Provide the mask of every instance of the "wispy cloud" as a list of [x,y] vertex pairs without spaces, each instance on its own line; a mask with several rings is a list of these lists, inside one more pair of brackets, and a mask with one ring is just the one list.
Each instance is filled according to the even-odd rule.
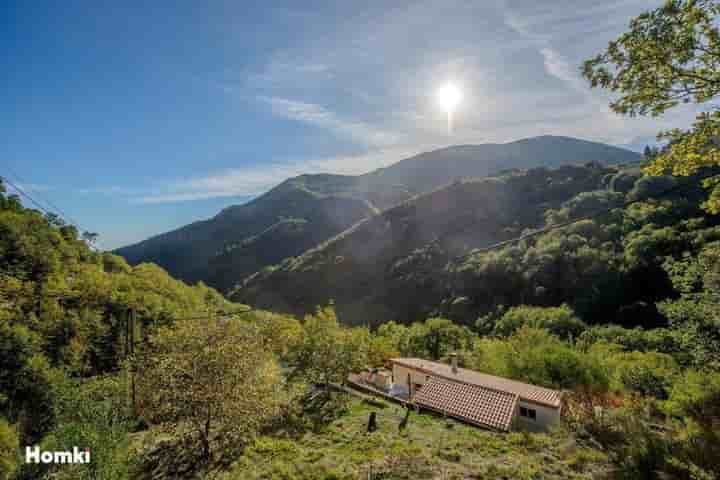
[[333,76],[330,66],[325,63],[318,61],[311,61],[299,62],[288,59],[273,57],[260,71],[252,72],[245,72],[241,79],[242,82],[246,88],[261,89],[268,89],[291,86],[292,82],[317,81],[323,79],[331,79]]
[[273,113],[285,118],[328,130],[339,136],[367,146],[381,147],[396,144],[400,140],[400,136],[391,132],[381,129],[359,121],[349,120],[341,118],[333,112],[320,105],[285,98],[260,96],[259,100],[269,105]]
[[291,163],[256,166],[240,169],[230,169],[193,179],[173,182],[163,191],[140,196],[134,199],[133,203],[146,204],[171,203],[223,197],[252,197],[263,193],[287,179],[304,174],[331,173],[353,175],[361,174],[390,164],[419,152],[416,148],[400,147],[387,148],[358,155],[352,155],[300,160]]
[[544,66],[547,73],[567,84],[576,91],[587,93],[588,89],[587,85],[582,79],[578,73],[578,67],[570,65],[568,61],[557,51],[547,47],[539,48],[544,60]]
[[76,189],[75,192],[81,195],[96,195],[119,196],[131,196],[139,194],[139,188],[131,188],[123,186],[113,185],[107,185],[105,186],[100,186],[89,188],[84,188]]

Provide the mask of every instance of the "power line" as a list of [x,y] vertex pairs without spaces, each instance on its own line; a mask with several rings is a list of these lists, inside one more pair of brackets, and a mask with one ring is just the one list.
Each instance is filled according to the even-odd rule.
[[[18,185],[10,180],[7,176],[1,177],[0,178],[3,182],[8,183],[14,190],[27,199],[47,215],[59,215],[63,220],[67,219],[71,225],[75,226],[79,232],[86,231],[79,224],[57,207],[53,206],[57,212],[52,212],[34,198]],[[98,249],[94,245],[90,245],[88,241],[88,246],[92,249]],[[53,205],[50,201],[45,200],[46,204]],[[19,178],[16,174],[15,176]]]
[[78,223],[73,218],[47,198],[41,196],[39,192],[31,186],[31,184],[26,182],[13,170],[8,167],[5,167],[22,185],[27,187],[29,190],[33,190],[34,195],[39,198],[42,199],[45,204],[48,205],[58,213],[68,220],[80,230],[83,230]]
[[22,189],[16,185],[6,177],[2,177],[3,181],[8,183],[16,191],[21,195],[28,199],[32,203],[41,210],[48,215],[53,213],[49,211],[32,197],[28,194]]

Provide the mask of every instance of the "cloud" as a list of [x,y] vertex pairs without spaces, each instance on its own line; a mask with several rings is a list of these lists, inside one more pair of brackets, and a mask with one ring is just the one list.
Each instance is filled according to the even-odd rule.
[[545,47],[539,50],[543,57],[545,70],[548,74],[564,82],[577,91],[584,93],[588,93],[588,88],[586,84],[579,75],[576,67],[572,67],[564,57],[558,51]]
[[398,135],[359,121],[343,119],[321,105],[277,97],[262,97],[258,99],[269,105],[274,114],[285,118],[328,130],[339,136],[353,141],[362,145],[380,147],[396,144],[400,139]]
[[417,153],[422,146],[413,147],[397,147],[378,150],[363,154],[300,160],[283,164],[263,165],[240,169],[229,169],[209,175],[187,180],[174,182],[164,191],[140,196],[134,199],[132,203],[147,204],[172,203],[226,197],[253,197],[263,193],[287,179],[304,174],[328,173],[354,175],[365,173],[390,164]]
[[101,186],[89,188],[84,188],[76,189],[75,192],[81,195],[94,195],[119,196],[128,196],[137,195],[140,191],[136,188],[130,188],[123,186],[111,185],[109,186]]
[[241,77],[241,83],[245,88],[256,89],[268,89],[291,86],[293,82],[300,82],[317,81],[323,79],[329,79],[333,76],[330,66],[322,62],[316,61],[299,62],[284,58],[280,56],[275,56],[270,59],[260,71],[250,72],[245,72]]

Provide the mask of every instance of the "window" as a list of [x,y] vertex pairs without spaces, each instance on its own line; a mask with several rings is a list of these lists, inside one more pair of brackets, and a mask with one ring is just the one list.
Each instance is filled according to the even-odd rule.
[[524,407],[520,407],[520,416],[523,417],[528,418],[531,420],[536,420],[536,410]]

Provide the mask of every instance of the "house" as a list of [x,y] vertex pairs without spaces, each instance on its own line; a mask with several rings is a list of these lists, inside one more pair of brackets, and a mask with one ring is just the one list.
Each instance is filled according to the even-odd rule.
[[560,420],[561,393],[558,391],[457,367],[457,359],[453,354],[451,364],[435,362],[417,358],[393,358],[389,362],[392,366],[394,387],[404,392],[418,407],[439,413],[486,428],[503,431],[508,431],[514,426],[536,431],[543,430]]

